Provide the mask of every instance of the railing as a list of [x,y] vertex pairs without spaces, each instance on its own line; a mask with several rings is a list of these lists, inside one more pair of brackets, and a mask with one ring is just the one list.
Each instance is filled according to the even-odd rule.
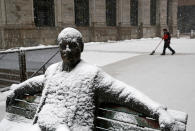
[[40,70],[44,70],[44,73],[46,69],[45,66],[46,64],[50,62],[49,61],[55,57],[59,52],[59,49],[55,54],[50,57],[39,69],[32,74],[30,78],[35,76]]
[[[36,51],[42,50],[52,49],[57,48],[59,47],[57,46],[53,46],[51,47],[47,47],[31,48],[25,48],[23,49],[19,48],[11,49],[4,51],[0,51],[0,57],[1,67],[0,67],[2,71],[5,70],[10,70],[10,73],[13,72],[17,71],[19,76],[19,81],[22,82],[29,78],[33,77],[39,73],[40,74],[41,74],[40,71],[41,71],[44,73],[46,69],[46,64],[47,64],[58,54],[59,50],[57,49],[57,51],[53,54],[52,54],[53,52],[50,53],[48,59],[44,54],[44,64],[41,60],[37,61],[35,60],[40,58],[35,58],[40,56],[37,55],[36,57],[33,57],[34,61],[33,61],[36,66],[36,67],[31,68],[31,71],[27,70],[27,65],[31,65],[31,62],[30,64],[28,63],[27,62],[29,58],[28,57],[31,57],[30,53],[34,53],[36,54]],[[12,65],[13,68],[10,68],[10,65]],[[26,55],[27,51],[28,52],[27,58]],[[13,77],[12,79],[9,79],[14,81]],[[31,51],[35,51],[35,52],[29,52]]]

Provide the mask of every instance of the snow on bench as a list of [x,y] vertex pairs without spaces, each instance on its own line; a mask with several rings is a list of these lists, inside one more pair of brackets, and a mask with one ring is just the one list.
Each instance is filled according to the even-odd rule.
[[[123,131],[124,130],[148,131],[155,131],[160,130],[158,120],[156,120],[143,114],[123,106],[109,103],[98,103],[99,106],[97,107],[96,111],[95,128],[98,130],[106,131],[119,130]],[[41,97],[41,93],[36,93],[38,94],[32,95],[25,94],[23,98],[17,98],[13,104],[9,105],[5,108],[8,113],[18,114],[17,115],[23,116],[29,119],[33,119]],[[183,112],[172,110],[168,110],[169,113],[176,119],[177,123],[175,128],[179,131],[184,131],[186,130],[187,120],[187,114]]]

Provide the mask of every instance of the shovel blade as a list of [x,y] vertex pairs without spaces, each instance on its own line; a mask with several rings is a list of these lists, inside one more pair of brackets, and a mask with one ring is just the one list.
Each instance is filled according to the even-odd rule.
[[149,54],[152,55],[156,52],[154,51],[153,51]]

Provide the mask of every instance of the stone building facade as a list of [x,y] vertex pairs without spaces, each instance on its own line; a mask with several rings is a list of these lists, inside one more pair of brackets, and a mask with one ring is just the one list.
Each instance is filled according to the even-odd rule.
[[61,29],[71,26],[76,28],[81,31],[84,37],[84,42],[93,41],[97,41],[118,40],[147,37],[154,37],[162,35],[162,29],[167,27],[174,36],[176,34],[177,26],[177,18],[178,0],[0,0],[0,48],[3,49],[12,47],[23,46],[31,46],[41,44],[55,44],[56,38]]

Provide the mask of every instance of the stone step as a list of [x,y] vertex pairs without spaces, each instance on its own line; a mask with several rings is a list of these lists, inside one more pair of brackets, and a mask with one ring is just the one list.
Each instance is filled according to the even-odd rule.
[[20,74],[19,70],[13,70],[0,68],[0,72],[4,73],[13,74]]
[[3,84],[2,89],[0,84],[0,86],[0,92],[4,92],[10,90],[10,86],[4,86]]
[[[0,78],[2,78],[12,80],[12,79],[15,80],[20,80],[20,71],[18,70],[14,70],[4,69],[0,68]],[[31,76],[34,72],[35,71],[28,71],[27,74],[27,78],[30,78]],[[40,75],[44,73],[41,71],[35,75]]]
[[[13,84],[17,84],[20,83],[20,74],[19,70],[14,70],[4,69],[0,69],[0,88],[2,91],[6,91],[7,90],[6,88],[11,85]],[[27,71],[27,78],[30,78],[33,73],[34,73],[33,71],[29,71],[28,73]],[[43,73],[41,72],[42,73],[38,73],[35,75],[39,75]]]
[[0,78],[0,85],[3,85],[4,87],[9,86],[12,84],[16,84],[21,83],[19,81],[6,79]]
[[7,86],[0,84],[0,89],[3,88],[7,87]]
[[3,78],[3,79],[14,80],[20,81],[20,76],[17,74],[13,74],[2,72],[0,72],[0,79]]

